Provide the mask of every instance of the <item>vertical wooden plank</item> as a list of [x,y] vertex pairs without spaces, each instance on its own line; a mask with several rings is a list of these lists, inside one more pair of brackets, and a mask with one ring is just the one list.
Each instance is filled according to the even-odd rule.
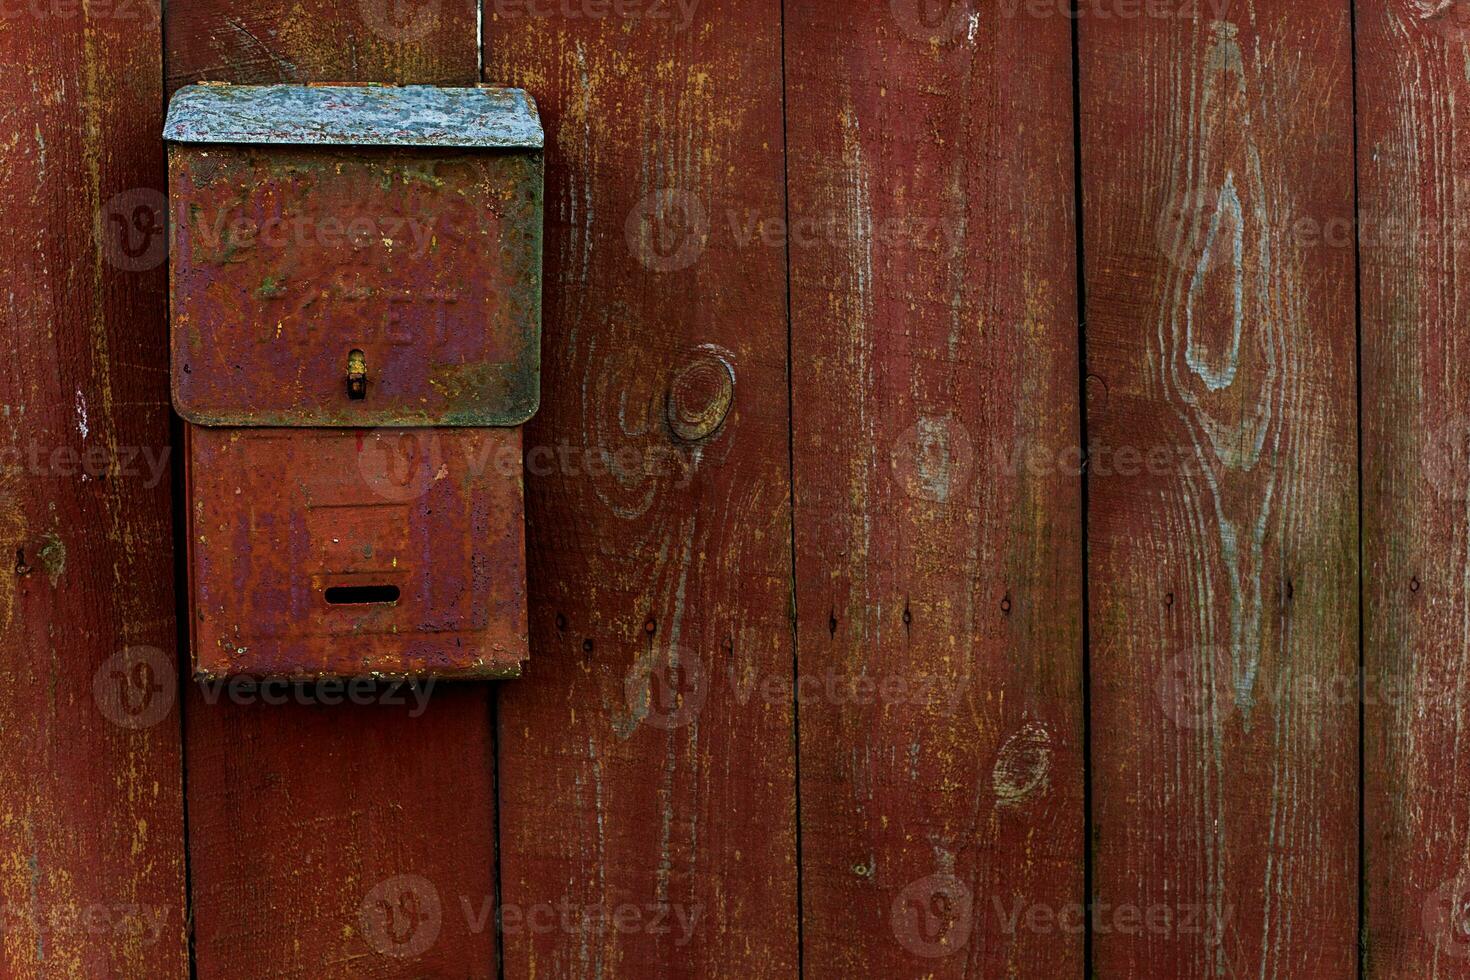
[[[193,686],[187,713],[191,864],[198,977],[488,977],[496,974],[494,764],[490,686],[438,684],[422,696],[389,687],[355,693],[315,687],[238,692]],[[196,0],[168,5],[168,77],[173,84],[199,78],[229,81],[378,81],[475,83],[478,43],[472,2],[428,0],[423,5],[292,5]]]
[[504,955],[506,976],[790,977],[797,969],[795,802],[792,716],[785,256],[782,250],[736,238],[740,216],[782,214],[780,7],[774,0],[719,0],[669,5],[529,5],[506,1],[485,5],[486,78],[524,86],[538,99],[548,131],[543,402],[527,436],[532,658],[525,679],[502,687],[499,718]]
[[187,977],[188,971],[179,716],[177,712],[163,273],[160,32],[156,8],[137,3],[96,7],[44,4],[12,7],[0,21],[0,49],[9,65],[0,77],[5,165],[0,176],[9,239],[0,254],[0,345],[7,366],[0,379],[0,538],[5,558],[0,585],[0,972],[8,977],[111,976]]
[[1470,374],[1464,369],[1470,352],[1470,279],[1459,272],[1470,253],[1464,175],[1470,163],[1470,84],[1466,71],[1470,28],[1461,5],[1438,7],[1397,0],[1358,3],[1358,140],[1362,281],[1362,363],[1365,728],[1364,732],[1365,976],[1417,978],[1461,976],[1470,968],[1470,936],[1464,916],[1470,897],[1470,838],[1464,817],[1470,798],[1470,776],[1461,764],[1466,705],[1470,705],[1467,576],[1470,559]]
[[309,81],[463,85],[477,77],[478,51],[475,36],[476,3],[471,0],[266,0],[246,4],[226,0],[191,0],[167,4],[167,80],[170,91],[189,83],[204,81],[257,83]]
[[1058,8],[1036,19],[966,4],[830,4],[808,0],[787,5],[793,382],[805,964],[812,976],[1082,976],[1084,950],[1081,500],[1070,22]]
[[1095,876],[1095,969],[1100,976],[1156,975],[1349,976],[1355,971],[1357,910],[1357,544],[1351,50],[1348,6],[1335,0],[1238,0],[1230,4],[1106,5],[1079,21],[1084,244],[1090,437],[1089,544]]

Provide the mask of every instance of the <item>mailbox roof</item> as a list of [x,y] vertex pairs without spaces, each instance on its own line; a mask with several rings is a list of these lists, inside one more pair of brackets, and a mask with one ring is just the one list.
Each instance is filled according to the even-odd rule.
[[429,86],[305,85],[293,84],[250,86],[201,83],[180,89],[170,101],[164,132],[165,140],[188,143],[220,143],[470,147],[539,150],[545,137],[533,99],[521,89],[499,87],[444,88]]

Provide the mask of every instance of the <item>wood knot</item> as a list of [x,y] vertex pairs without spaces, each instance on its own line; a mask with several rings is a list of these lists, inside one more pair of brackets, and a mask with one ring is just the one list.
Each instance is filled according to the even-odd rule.
[[698,442],[708,439],[717,432],[727,416],[733,402],[734,375],[727,361],[707,352],[677,371],[670,381],[666,403],[667,418],[671,430],[676,437],[685,442]]

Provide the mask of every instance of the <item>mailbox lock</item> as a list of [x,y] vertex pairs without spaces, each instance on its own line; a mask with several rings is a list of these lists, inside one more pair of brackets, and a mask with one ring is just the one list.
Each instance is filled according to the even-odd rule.
[[365,399],[367,378],[364,351],[355,349],[349,352],[347,367],[347,389],[349,398],[353,400]]

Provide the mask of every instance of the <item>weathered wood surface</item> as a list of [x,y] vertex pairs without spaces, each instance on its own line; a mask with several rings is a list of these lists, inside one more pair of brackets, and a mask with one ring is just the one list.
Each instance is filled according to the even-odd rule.
[[169,91],[197,81],[257,83],[308,81],[462,85],[474,82],[478,63],[475,0],[202,0],[182,0],[166,4],[166,68]]
[[[496,974],[493,694],[489,687],[438,685],[424,695],[388,687],[356,694],[321,687],[254,692],[192,686],[186,712],[191,871],[198,977],[488,977]],[[296,5],[197,0],[168,5],[168,76],[173,87],[188,80],[476,82],[475,8],[469,3],[322,5],[308,10]]]
[[1094,969],[1100,976],[1165,975],[1351,976],[1357,951],[1357,562],[1351,55],[1348,5],[1318,1],[1242,0],[1196,7],[1197,16],[1123,15],[1082,17],[1079,26],[1088,426],[1094,443],[1089,470],[1089,561],[1095,883]]
[[923,16],[922,5],[800,2],[786,8],[790,181],[793,409],[805,967],[812,976],[1082,976],[1084,879],[1080,453],[1070,22],[1059,11],[1046,18]]
[[506,976],[789,977],[797,969],[797,917],[786,354],[785,256],[782,249],[739,237],[746,217],[779,217],[783,210],[780,5],[773,0],[707,0],[649,17],[585,14],[579,6],[529,18],[524,4],[485,8],[485,79],[523,86],[537,96],[547,131],[543,401],[526,435],[532,655],[525,677],[499,691],[503,951]]
[[0,595],[0,973],[7,977],[188,976],[179,715],[176,705],[175,630],[170,537],[169,418],[163,311],[160,38],[157,12],[141,3],[92,12],[43,4],[11,9],[0,22],[0,49],[9,65],[0,77],[1,191],[8,232],[0,257],[0,345],[7,367],[0,374],[0,539],[5,559]]
[[[1380,0],[1357,5],[1359,221],[1354,242],[1351,8],[1319,0],[1079,7],[1080,147],[1073,148],[1070,22],[1052,5],[713,0],[663,5],[485,3],[481,74],[474,2],[171,3],[165,33],[145,4],[25,6],[0,18],[7,165],[0,180],[12,227],[0,337],[15,370],[0,373],[0,541],[8,555],[0,628],[0,974],[185,977],[192,913],[197,977],[642,976],[1352,976],[1359,962],[1368,977],[1459,977],[1470,960],[1470,785],[1459,769],[1470,552],[1470,422],[1466,422],[1458,172],[1470,30],[1456,5]],[[539,100],[548,131],[544,405],[526,435],[532,653],[526,679],[496,688],[377,689],[356,706],[329,688],[243,690],[175,683],[161,218],[161,90],[200,80],[468,82],[523,84]],[[1363,770],[1359,768],[1354,244],[1362,255]],[[1091,773],[1083,774],[1083,555],[1090,591]],[[1073,151],[1080,153],[1086,329],[1080,382]],[[1084,897],[1084,780],[1092,787],[1091,959],[1076,917]],[[192,907],[185,899],[180,724],[187,748]],[[1085,408],[1088,541],[1082,541],[1081,410]]]
[[1465,370],[1470,351],[1470,282],[1460,271],[1469,256],[1463,175],[1467,172],[1470,92],[1465,69],[1470,29],[1462,8],[1376,0],[1358,4],[1358,147],[1362,299],[1363,555],[1365,703],[1364,710],[1364,975],[1377,978],[1460,977],[1470,970],[1470,937],[1465,916],[1470,894],[1470,776],[1463,763],[1466,706],[1470,704],[1467,568],[1470,564],[1470,374]]

